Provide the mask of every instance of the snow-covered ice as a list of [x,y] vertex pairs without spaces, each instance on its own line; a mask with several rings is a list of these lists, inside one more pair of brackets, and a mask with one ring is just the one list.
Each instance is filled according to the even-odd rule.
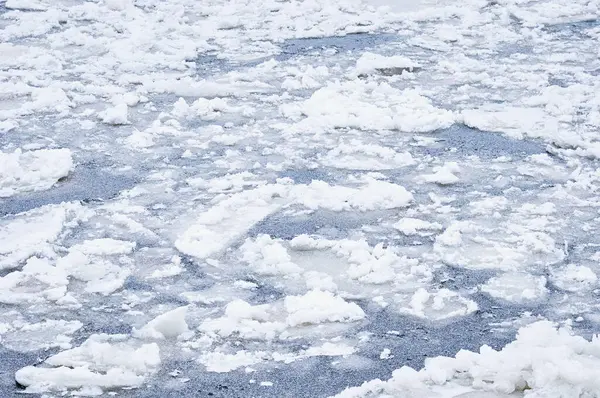
[[62,178],[66,177],[74,167],[71,151],[68,149],[45,149],[23,152],[20,148],[11,153],[4,153],[0,152],[0,197],[9,197],[22,192],[46,190],[50,188]]
[[201,393],[213,396],[300,397],[599,397],[597,335],[600,330],[599,242],[600,134],[599,72],[600,4],[594,0],[485,1],[295,0],[280,2],[157,0],[10,0],[0,3],[0,397],[27,392],[50,398],[59,396],[194,397]]

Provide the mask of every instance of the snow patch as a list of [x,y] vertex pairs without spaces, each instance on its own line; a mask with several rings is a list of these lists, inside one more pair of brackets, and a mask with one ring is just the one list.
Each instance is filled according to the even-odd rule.
[[34,191],[41,191],[49,189],[57,183],[60,179],[65,177],[73,170],[74,166],[70,149],[46,149],[24,152],[19,148],[12,153],[6,153],[0,152],[0,198],[5,197],[10,197],[20,193]]

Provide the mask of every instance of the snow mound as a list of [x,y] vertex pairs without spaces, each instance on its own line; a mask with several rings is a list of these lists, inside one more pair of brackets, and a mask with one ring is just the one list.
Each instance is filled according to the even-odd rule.
[[0,152],[0,197],[9,197],[24,192],[48,190],[62,178],[67,176],[73,169],[73,161],[70,149],[43,149],[34,151],[24,152],[19,148],[12,153],[6,153]]

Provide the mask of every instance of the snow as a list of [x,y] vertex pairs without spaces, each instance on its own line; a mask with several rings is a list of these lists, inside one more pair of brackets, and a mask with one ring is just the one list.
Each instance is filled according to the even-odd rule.
[[553,283],[558,287],[563,290],[571,292],[585,292],[593,289],[596,285],[597,279],[597,275],[591,268],[581,265],[569,264],[564,267],[553,272],[552,279]]
[[0,256],[0,269],[17,268],[19,263],[29,258],[37,253],[52,256],[53,250],[53,244],[70,223],[73,227],[81,220],[86,219],[87,215],[85,210],[81,205],[73,203],[65,203],[60,205],[50,205],[19,214],[12,218],[4,218],[0,226]]
[[442,185],[449,185],[454,184],[460,181],[460,178],[455,174],[460,172],[460,168],[456,162],[447,162],[442,166],[437,166],[433,168],[433,174],[427,174],[422,177],[425,182],[436,183]]
[[171,338],[176,338],[188,332],[189,330],[185,318],[188,308],[183,306],[164,313],[158,316],[149,322],[135,334],[139,337],[146,338],[156,338],[160,339]]
[[487,283],[482,286],[481,290],[496,298],[518,303],[529,300],[540,300],[546,297],[547,291],[546,284],[547,282],[545,276],[537,277],[526,274],[512,273],[508,273],[490,279]]
[[420,65],[406,57],[400,56],[392,56],[388,57],[368,52],[364,52],[357,61],[356,64],[355,72],[357,76],[370,74],[375,72],[395,74],[403,73],[404,71],[411,72],[420,67]]
[[284,306],[288,314],[286,320],[288,325],[293,326],[308,324],[317,324],[323,322],[350,322],[359,320],[365,317],[364,311],[355,303],[349,303],[329,292],[317,290],[312,290],[302,296],[287,296],[284,301]]
[[433,223],[426,221],[414,218],[401,218],[398,222],[394,224],[394,227],[402,233],[406,235],[413,235],[421,233],[420,231],[433,231],[442,229],[444,227],[438,223]]
[[272,198],[277,192],[276,187],[262,187],[253,190],[235,194],[212,207],[198,217],[197,222],[181,235],[175,243],[176,246],[181,252],[201,258],[206,258],[224,249],[236,239],[240,237],[255,224],[270,214],[276,211],[280,206],[277,202],[272,203]]
[[159,348],[155,343],[139,345],[126,341],[126,336],[116,335],[92,335],[79,347],[64,351],[49,357],[44,362],[51,368],[28,366],[20,369],[15,376],[17,382],[32,392],[41,391],[63,391],[67,389],[92,386],[102,388],[127,387],[134,387],[142,384],[146,376],[152,373],[160,363]]
[[11,153],[0,152],[0,197],[10,197],[20,193],[32,191],[40,191],[49,189],[53,186],[61,179],[67,176],[74,169],[74,165],[70,149],[42,149],[34,151],[23,151],[18,149]]
[[348,143],[341,142],[323,157],[322,164],[342,169],[359,170],[383,170],[399,168],[414,165],[415,161],[409,152],[399,152],[387,147],[371,144],[364,144],[357,140],[353,140]]
[[[354,128],[362,130],[396,130],[415,133],[428,132],[448,127],[454,123],[455,117],[451,111],[437,108],[431,104],[430,100],[413,89],[398,90],[386,83],[355,81],[332,83],[325,87],[318,90],[307,100],[301,104],[284,106],[281,110],[286,117],[294,119],[302,119],[291,128],[298,131],[316,129],[325,131],[335,128]],[[377,103],[385,103],[386,107],[378,107]]]
[[430,320],[437,321],[460,316],[464,316],[475,312],[478,308],[477,304],[473,301],[463,297],[457,293],[447,289],[441,289],[435,292],[429,292],[420,287],[412,296],[406,306],[401,307],[400,311],[412,315]]
[[455,358],[440,357],[428,359],[423,370],[417,371],[408,367],[403,367],[394,371],[391,379],[386,382],[375,380],[366,383],[359,387],[352,387],[335,396],[339,398],[377,396],[382,397],[397,394],[412,394],[408,396],[437,396],[452,397],[479,396],[507,397],[511,394],[526,391],[529,396],[570,396],[593,395],[599,392],[593,369],[598,364],[597,337],[590,341],[578,336],[574,336],[568,328],[559,328],[547,321],[540,321],[520,329],[515,341],[509,344],[499,351],[483,345],[478,353],[464,350],[457,353]]
[[123,103],[118,104],[113,107],[108,108],[104,111],[99,113],[100,118],[104,123],[112,125],[122,125],[128,123],[128,109],[127,104]]

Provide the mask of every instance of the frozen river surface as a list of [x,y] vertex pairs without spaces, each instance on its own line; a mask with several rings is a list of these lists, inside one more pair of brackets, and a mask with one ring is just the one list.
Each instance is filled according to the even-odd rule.
[[597,276],[600,271],[600,2],[596,0],[403,1],[301,0],[256,2],[245,0],[8,0],[0,2],[0,397],[116,396],[133,397],[546,398],[600,397],[600,287]]

